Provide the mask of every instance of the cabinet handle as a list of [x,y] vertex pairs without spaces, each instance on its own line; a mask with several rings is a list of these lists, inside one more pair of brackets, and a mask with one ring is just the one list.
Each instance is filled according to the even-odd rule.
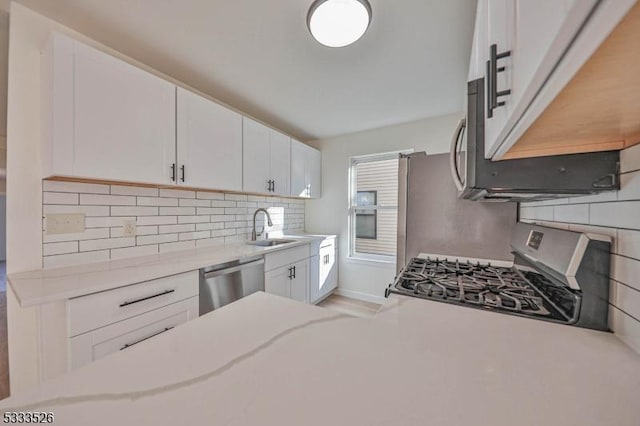
[[164,329],[157,332],[134,342],[126,344],[119,349],[123,350],[142,342],[156,336],[161,334],[174,328],[174,326],[170,327],[165,327]]
[[272,183],[272,192],[275,192],[275,182],[277,181],[273,180]]
[[171,177],[171,179],[174,183],[176,180],[176,164],[174,163],[172,163],[171,168],[172,172]]
[[293,279],[296,279],[296,268],[297,267],[293,266]]
[[272,180],[268,180],[268,192],[271,192],[272,190],[272,182],[273,182]]
[[119,307],[123,307],[137,303],[157,297],[161,296],[175,292],[175,289],[170,289],[172,290],[168,290],[149,296],[145,297],[131,301],[126,301],[119,305]]
[[490,47],[490,58],[487,64],[487,105],[488,109],[487,114],[488,118],[492,118],[494,109],[505,105],[505,101],[499,102],[498,98],[509,95],[512,91],[509,89],[498,92],[497,85],[497,73],[505,71],[505,67],[498,67],[497,62],[499,60],[510,56],[512,52],[508,51],[497,53],[497,44],[492,44]]
[[181,168],[181,182],[185,182],[185,165],[182,165]]
[[288,270],[289,273],[288,278],[291,279],[292,279],[292,267],[289,267]]

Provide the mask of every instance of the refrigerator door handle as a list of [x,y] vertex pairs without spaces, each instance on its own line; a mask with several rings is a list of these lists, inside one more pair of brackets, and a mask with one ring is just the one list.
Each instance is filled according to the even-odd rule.
[[462,192],[464,188],[464,181],[460,174],[459,163],[457,158],[458,150],[459,145],[462,140],[462,136],[466,127],[466,118],[459,119],[456,129],[452,138],[451,146],[450,159],[450,166],[453,179],[456,186],[459,192]]

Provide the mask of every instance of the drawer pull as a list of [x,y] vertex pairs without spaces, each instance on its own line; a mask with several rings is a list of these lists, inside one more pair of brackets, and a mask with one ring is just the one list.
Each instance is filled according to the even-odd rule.
[[174,326],[170,327],[165,327],[164,329],[157,332],[134,342],[126,344],[122,347],[121,346],[120,350],[123,350],[142,342],[151,338],[159,335],[174,328]]
[[172,293],[176,290],[174,289],[170,289],[172,290],[167,290],[157,294],[138,299],[131,301],[126,301],[119,305],[119,307],[123,307],[140,302],[151,299],[157,297]]

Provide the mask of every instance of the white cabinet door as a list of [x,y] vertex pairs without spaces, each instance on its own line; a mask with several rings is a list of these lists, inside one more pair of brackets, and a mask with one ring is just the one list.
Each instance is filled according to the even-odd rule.
[[311,198],[319,198],[321,194],[321,152],[299,141],[291,140],[291,191],[290,195],[298,197]]
[[[149,73],[99,51],[74,41],[73,70],[73,115],[74,161],[73,174],[78,177],[160,184],[172,184],[171,164],[175,163],[175,86]],[[68,93],[54,93],[54,96],[69,96]]]
[[243,190],[246,192],[269,193],[270,167],[270,129],[263,125],[249,118],[243,117]]
[[289,137],[273,130],[270,131],[270,175],[273,182],[273,193],[279,195],[290,196],[290,179],[291,157],[291,141]]
[[267,293],[289,298],[291,294],[291,278],[292,272],[290,269],[290,264],[285,266],[281,267],[265,273],[265,292]]
[[320,198],[322,193],[322,157],[321,152],[311,147],[308,147],[307,170],[308,168],[308,190],[310,198]]
[[291,140],[291,196],[302,197],[308,197],[307,176],[307,154],[306,145],[295,140]]
[[309,281],[309,259],[304,259],[292,265],[293,269],[293,277],[290,282],[291,289],[290,290],[290,298],[298,301],[307,303],[309,301],[308,297]]
[[[496,60],[497,68],[504,68],[503,72],[496,72],[492,87],[490,87],[491,75],[488,67],[486,64],[485,83],[485,155],[488,156],[498,141],[498,136],[507,122],[512,106],[512,99],[511,95],[502,96],[497,99],[498,104],[504,102],[503,106],[496,107],[490,112],[486,102],[493,92],[499,92],[511,89],[514,70],[511,56]],[[490,0],[487,6],[487,39],[486,44],[488,61],[491,55],[491,46],[495,45],[496,52],[499,55],[513,50],[514,28],[514,0]]]
[[193,187],[234,191],[242,191],[242,119],[241,115],[207,99],[181,88],[177,88],[177,146],[179,171],[178,176],[179,183]]

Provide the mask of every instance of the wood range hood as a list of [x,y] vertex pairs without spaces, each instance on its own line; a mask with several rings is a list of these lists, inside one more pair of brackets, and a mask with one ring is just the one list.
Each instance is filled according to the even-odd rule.
[[613,150],[619,150],[640,143],[640,1],[628,13],[620,23],[565,87],[517,142],[505,155],[502,159],[510,159]]

